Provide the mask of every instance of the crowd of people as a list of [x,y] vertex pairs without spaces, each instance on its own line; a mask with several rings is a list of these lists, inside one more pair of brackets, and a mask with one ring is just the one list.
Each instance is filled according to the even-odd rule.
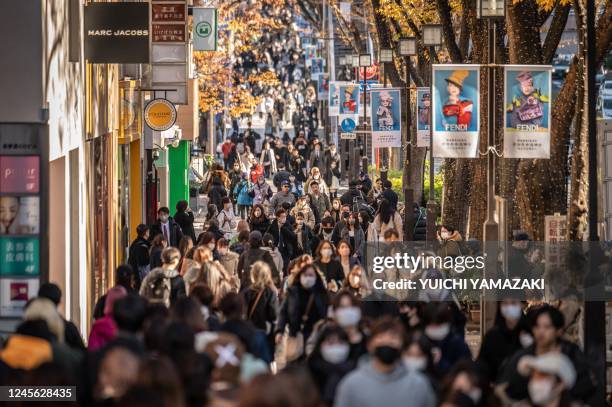
[[[203,230],[196,234],[195,217],[187,201],[176,202],[172,217],[169,207],[159,207],[156,223],[138,225],[127,263],[115,269],[114,286],[95,302],[89,332],[82,332],[60,314],[62,291],[53,283],[42,284],[37,297],[27,304],[22,323],[0,347],[0,385],[75,385],[79,406],[115,406],[368,407],[373,406],[478,407],[506,405],[560,407],[589,404],[594,384],[589,367],[576,341],[568,333],[575,316],[554,306],[509,299],[498,302],[495,325],[485,334],[479,349],[471,348],[466,341],[466,312],[452,296],[428,295],[417,301],[391,301],[375,294],[367,284],[366,243],[402,241],[408,231],[417,240],[425,240],[425,210],[414,206],[414,230],[406,231],[398,195],[388,180],[371,179],[365,170],[341,188],[341,158],[334,143],[317,137],[318,125],[316,95],[300,58],[303,52],[299,38],[288,28],[262,34],[261,48],[241,55],[235,63],[236,72],[245,75],[271,70],[280,78],[280,86],[257,86],[253,93],[264,100],[256,112],[267,119],[263,136],[250,127],[242,132],[235,121],[231,135],[218,146],[219,159],[204,176],[198,191],[208,196]],[[445,256],[460,255],[465,246],[458,231],[448,225],[438,227],[439,253]],[[290,27],[292,10],[267,8],[261,11]],[[520,238],[516,248],[528,240]]]

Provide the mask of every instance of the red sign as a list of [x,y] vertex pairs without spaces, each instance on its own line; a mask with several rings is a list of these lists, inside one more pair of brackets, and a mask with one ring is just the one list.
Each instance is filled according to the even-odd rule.
[[0,156],[0,192],[9,193],[35,193],[39,192],[40,164],[39,156]]
[[152,4],[152,22],[184,22],[186,18],[186,5],[183,1],[183,3],[163,4]]
[[10,301],[28,301],[29,298],[28,293],[28,285],[26,281],[26,283],[18,282],[11,282],[10,285]]
[[152,24],[152,42],[185,42],[186,34],[186,28],[184,22],[179,24]]
[[[373,65],[365,68],[366,76],[366,80],[378,80],[380,72],[378,64]],[[364,68],[359,68],[359,76],[360,80],[363,80],[364,74]]]

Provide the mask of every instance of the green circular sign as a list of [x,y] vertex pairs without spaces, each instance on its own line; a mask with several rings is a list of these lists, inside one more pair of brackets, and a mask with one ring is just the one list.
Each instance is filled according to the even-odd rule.
[[197,35],[203,38],[205,38],[211,35],[212,31],[212,29],[211,25],[207,22],[204,21],[199,23],[196,26],[196,31]]

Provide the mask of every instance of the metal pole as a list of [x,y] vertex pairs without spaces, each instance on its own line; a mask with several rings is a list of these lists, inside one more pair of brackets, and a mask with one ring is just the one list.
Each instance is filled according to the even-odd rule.
[[[487,254],[486,259],[485,277],[491,276],[495,272],[497,265],[497,260],[498,244],[494,243],[499,240],[499,227],[494,217],[494,213],[496,208],[495,195],[495,163],[496,155],[491,151],[487,151],[487,217],[484,226],[484,231],[485,250]],[[489,66],[487,83],[488,87],[488,125],[487,131],[488,147],[495,146],[496,119],[495,94],[496,73],[494,66]],[[481,336],[485,334],[487,330],[493,326],[496,310],[496,303],[483,297],[483,311],[481,314]],[[491,65],[494,65],[496,61],[496,23],[495,19],[489,19],[488,24],[488,60]]]
[[368,170],[367,165],[368,161],[367,152],[367,135],[366,131],[367,125],[367,115],[366,96],[367,84],[366,67],[364,67],[363,83],[363,123],[362,160],[362,171],[367,172]]
[[[588,173],[589,183],[589,240],[592,247],[599,241],[598,230],[598,181],[597,173],[598,167],[596,107],[596,89],[595,85],[596,63],[595,0],[586,0],[586,76],[585,80],[587,128],[589,153]],[[606,394],[606,341],[605,302],[588,300],[596,289],[587,289],[585,305],[585,329],[584,333],[585,343],[585,352],[591,368],[595,376],[596,388],[591,398],[589,405],[596,406],[604,406]],[[592,252],[598,252],[590,248],[590,281],[602,281],[595,277],[598,272],[596,259]]]
[[405,151],[404,174],[404,201],[405,205],[404,210],[404,241],[414,241],[414,212],[413,208],[414,204],[414,192],[409,179],[409,167],[411,160],[411,119],[410,96],[410,83],[409,56],[405,56],[405,60],[406,110],[405,118],[406,136]]
[[[434,193],[434,168],[433,145],[433,109],[429,109],[430,136],[429,157],[429,198],[427,204],[427,241],[433,242],[436,238],[435,228],[436,216],[436,205]],[[430,94],[433,99],[433,66],[432,68],[432,76],[430,82]],[[432,45],[429,49],[433,62],[433,57],[435,50]]]

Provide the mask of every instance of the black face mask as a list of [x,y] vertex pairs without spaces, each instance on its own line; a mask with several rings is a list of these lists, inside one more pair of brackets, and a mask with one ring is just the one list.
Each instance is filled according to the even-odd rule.
[[384,364],[389,365],[393,364],[400,358],[401,354],[400,349],[391,346],[383,345],[384,346],[379,346],[374,349],[374,356]]

